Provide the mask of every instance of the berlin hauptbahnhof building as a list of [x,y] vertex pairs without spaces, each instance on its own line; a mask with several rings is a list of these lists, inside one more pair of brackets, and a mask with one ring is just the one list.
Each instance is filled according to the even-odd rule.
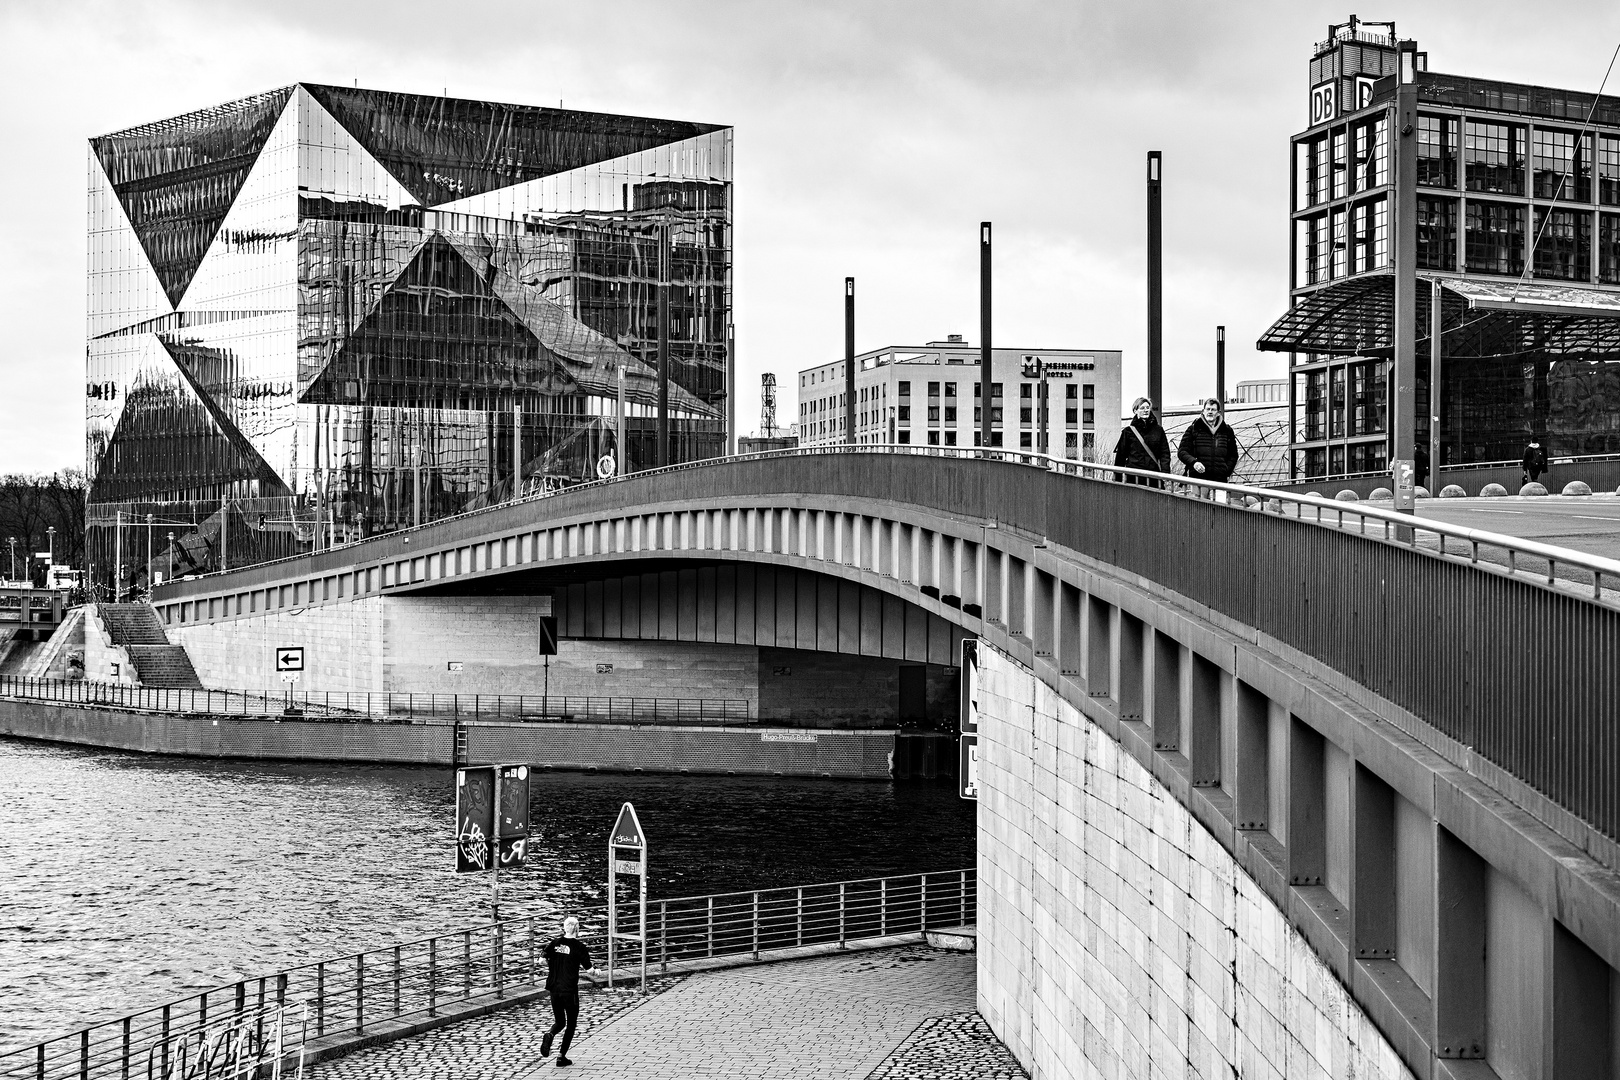
[[[1417,441],[1429,440],[1428,371],[1431,281],[1441,284],[1440,454],[1444,464],[1517,460],[1532,437],[1559,457],[1620,452],[1620,98],[1430,72],[1424,53],[1417,53],[1416,196],[1417,273]],[[1310,66],[1310,127],[1292,138],[1291,306],[1259,342],[1259,348],[1291,353],[1291,469],[1298,478],[1382,472],[1392,456],[1388,440],[1388,373],[1392,357],[1395,99],[1399,45],[1392,24],[1351,20],[1317,45]]]
[[[88,558],[98,585],[140,586],[155,577],[233,567],[329,546],[599,475],[615,467],[622,370],[628,468],[721,455],[727,448],[731,378],[732,131],[730,127],[300,83],[89,141],[87,383]],[[656,442],[661,413],[669,437],[662,455]]]

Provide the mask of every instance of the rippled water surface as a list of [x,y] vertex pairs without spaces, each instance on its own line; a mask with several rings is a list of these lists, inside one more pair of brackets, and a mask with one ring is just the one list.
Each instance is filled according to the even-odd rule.
[[[220,761],[155,757],[0,739],[0,1051],[198,990],[317,959],[421,937],[488,917],[489,878],[452,874],[452,770],[432,768]],[[547,772],[534,778],[532,816],[539,834],[528,869],[501,876],[504,915],[599,902],[605,886],[606,836],[622,800],[634,801],[651,845],[651,898],[972,866],[974,811],[947,786],[818,780],[635,776]]]

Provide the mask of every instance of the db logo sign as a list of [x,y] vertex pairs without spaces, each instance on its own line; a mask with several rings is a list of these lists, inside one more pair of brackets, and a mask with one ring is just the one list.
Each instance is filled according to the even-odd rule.
[[1327,122],[1336,116],[1336,99],[1335,86],[1331,81],[1314,87],[1311,92],[1310,103],[1310,126],[1315,126]]

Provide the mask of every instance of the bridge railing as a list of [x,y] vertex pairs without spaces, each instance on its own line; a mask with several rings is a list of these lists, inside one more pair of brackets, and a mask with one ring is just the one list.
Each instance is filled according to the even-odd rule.
[[292,715],[305,720],[389,721],[432,718],[547,722],[670,723],[754,722],[747,699],[641,698],[546,695],[452,694],[297,691],[147,687],[91,681],[0,676],[0,696],[171,714],[285,718]]
[[[560,932],[560,913],[552,912],[482,924],[415,941],[347,955],[231,983],[0,1054],[0,1078],[7,1080],[65,1080],[175,1074],[172,1048],[226,1018],[238,1028],[263,1027],[269,1018],[299,1014],[303,1028],[289,1034],[289,1043],[340,1035],[362,1035],[389,1021],[435,1017],[468,1003],[483,1003],[544,984],[544,943]],[[647,964],[662,969],[670,963],[765,953],[774,950],[912,934],[973,923],[977,910],[976,871],[965,869],[648,901]],[[599,968],[606,967],[606,905],[576,910],[582,934]],[[619,978],[640,970],[641,948],[618,943]],[[619,904],[620,932],[635,932],[633,906]]]

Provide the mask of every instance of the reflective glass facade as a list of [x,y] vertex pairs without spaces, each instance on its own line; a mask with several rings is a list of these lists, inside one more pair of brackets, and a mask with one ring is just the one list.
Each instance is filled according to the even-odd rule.
[[586,479],[615,451],[619,371],[624,370],[628,467],[655,464],[661,338],[668,369],[669,461],[723,454],[731,368],[732,132],[730,127],[301,84],[90,141],[87,393],[90,559],[97,582],[109,583],[120,560],[126,588],[168,569],[170,552],[128,542],[119,560],[114,524],[152,520],[160,537],[175,531],[176,573],[234,567],[331,545]]
[[[1620,99],[1429,73],[1426,53],[1418,53],[1416,129],[1416,268],[1424,278],[1556,284],[1601,292],[1620,286]],[[1393,272],[1394,147],[1391,141],[1396,38],[1350,23],[1319,44],[1311,63],[1311,125],[1293,141],[1291,280],[1295,310],[1317,295],[1353,297],[1366,280]],[[1513,335],[1446,333],[1438,409],[1429,408],[1427,323],[1419,325],[1418,438],[1427,442],[1429,417],[1438,411],[1443,463],[1516,461],[1533,436],[1559,457],[1620,452],[1620,358],[1611,335],[1571,332],[1555,313],[1547,324]],[[1340,346],[1340,352],[1292,352],[1291,463],[1300,478],[1383,471],[1390,455],[1385,391],[1391,354],[1386,335],[1375,344]],[[1357,326],[1348,307],[1335,318]]]

